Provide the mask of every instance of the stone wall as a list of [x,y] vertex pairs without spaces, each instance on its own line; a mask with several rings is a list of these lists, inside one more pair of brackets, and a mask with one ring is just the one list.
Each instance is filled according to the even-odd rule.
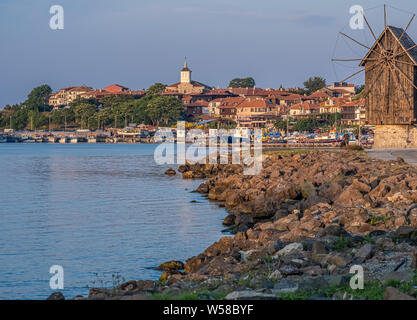
[[417,148],[417,127],[412,125],[377,125],[375,130],[374,145],[373,149],[403,148]]

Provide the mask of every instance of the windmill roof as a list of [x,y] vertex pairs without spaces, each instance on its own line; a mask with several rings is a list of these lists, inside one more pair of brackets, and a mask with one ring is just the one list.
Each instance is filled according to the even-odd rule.
[[[400,41],[406,50],[414,46],[416,44],[415,43],[407,33],[404,33],[404,34]],[[394,35],[395,35],[397,39],[399,39],[404,31],[404,29],[391,26],[389,26],[389,27]],[[408,50],[409,55],[413,58],[414,62],[416,62],[417,64],[417,48],[414,48],[409,51]]]
[[[404,32],[404,29],[392,26],[387,26],[378,39],[373,45],[365,57],[362,61],[360,65],[363,66],[366,62],[365,58],[366,60],[371,53],[377,45],[377,42],[380,42],[386,31],[390,30],[395,37],[397,42],[403,33],[405,34],[401,37],[400,43],[404,48],[406,51],[415,45],[415,43],[411,38],[406,32]],[[417,47],[416,47],[406,52],[409,56],[413,61],[413,62],[417,64]]]

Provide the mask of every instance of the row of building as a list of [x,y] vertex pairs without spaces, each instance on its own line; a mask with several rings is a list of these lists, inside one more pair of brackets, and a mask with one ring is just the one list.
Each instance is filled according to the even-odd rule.
[[[270,127],[277,119],[291,117],[296,119],[310,117],[315,117],[319,118],[326,114],[333,114],[340,113],[342,117],[341,121],[347,125],[364,124],[365,120],[365,103],[364,99],[355,100],[355,88],[353,84],[345,83],[334,83],[330,86],[319,90],[308,96],[294,93],[284,89],[238,88],[215,89],[200,82],[191,79],[191,71],[186,62],[180,72],[180,81],[174,84],[166,86],[165,90],[162,94],[175,97],[181,100],[184,106],[186,115],[189,120],[207,120],[218,119],[233,122],[240,127]],[[49,104],[57,108],[67,105],[78,98],[100,98],[115,95],[132,95],[136,97],[140,97],[146,94],[145,90],[134,91],[120,85],[115,84],[96,90],[87,86],[81,86],[65,88],[50,95]]]

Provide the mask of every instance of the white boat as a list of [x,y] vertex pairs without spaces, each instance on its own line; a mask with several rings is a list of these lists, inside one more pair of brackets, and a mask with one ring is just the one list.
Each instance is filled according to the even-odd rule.
[[79,143],[78,142],[78,138],[74,137],[70,139],[70,143],[73,144]]
[[65,137],[63,137],[59,139],[59,143],[62,144],[63,144],[67,143],[67,138]]
[[56,138],[54,137],[49,137],[48,140],[49,143],[55,143],[56,142]]

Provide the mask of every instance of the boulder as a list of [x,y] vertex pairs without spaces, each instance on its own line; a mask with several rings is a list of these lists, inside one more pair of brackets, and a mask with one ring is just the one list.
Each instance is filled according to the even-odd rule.
[[319,241],[314,241],[312,245],[311,252],[315,254],[326,254],[330,251],[329,250],[325,244],[323,242]]
[[229,214],[223,221],[223,225],[226,226],[233,226],[235,223],[235,215],[231,214]]
[[279,300],[280,298],[273,294],[268,294],[254,291],[246,290],[244,291],[235,291],[228,294],[224,299],[227,300]]
[[48,300],[56,300],[54,301],[61,300],[65,300],[65,299],[64,295],[60,292],[55,292],[51,294],[47,299]]
[[303,247],[302,243],[295,242],[287,245],[282,249],[277,252],[275,256],[277,257],[280,256],[284,256],[299,251],[297,252],[303,251]]
[[397,289],[392,287],[387,287],[384,296],[384,300],[416,300],[415,298],[404,293],[403,293]]
[[413,237],[411,236],[416,233],[416,229],[412,227],[408,226],[401,226],[395,231],[394,235],[398,238],[401,239],[409,238]]
[[155,270],[166,271],[174,271],[183,270],[184,268],[184,263],[180,261],[171,260],[164,263],[163,263],[156,268],[155,269]]
[[375,246],[371,244],[367,243],[369,244],[366,244],[362,247],[355,253],[354,260],[355,263],[362,263],[369,259],[374,255],[375,251]]
[[164,174],[169,175],[176,175],[176,171],[174,169],[170,168],[164,172],[166,173]]

